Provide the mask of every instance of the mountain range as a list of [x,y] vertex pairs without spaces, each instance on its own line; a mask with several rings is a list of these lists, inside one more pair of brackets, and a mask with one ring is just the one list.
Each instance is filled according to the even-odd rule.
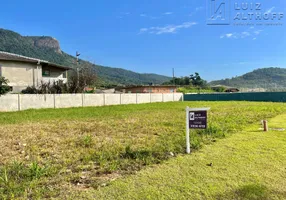
[[[73,56],[68,54],[61,50],[59,42],[55,38],[47,36],[23,36],[13,31],[2,29],[0,29],[0,51],[3,51],[18,54],[29,57],[37,58],[58,64],[75,68],[77,67],[76,62],[76,58]],[[159,84],[170,81],[173,78],[155,74],[143,74],[119,68],[115,68],[98,65],[92,63],[84,60],[79,60],[79,65],[87,65],[93,68],[97,74],[98,78],[98,81],[97,85],[101,86],[120,85],[145,85],[150,83]],[[286,88],[286,68],[271,68],[264,68],[255,70],[246,74],[228,79],[218,80],[210,82],[209,85],[222,85],[241,88],[264,88],[268,89],[275,88]]]
[[211,85],[223,85],[241,88],[256,88],[273,89],[277,89],[286,88],[286,69],[284,68],[270,67],[272,68],[265,68],[257,69],[251,72],[245,74],[241,76],[234,77],[230,79],[226,79],[214,81],[210,82]]
[[[13,31],[2,29],[0,29],[0,51],[3,51],[17,54],[29,57],[37,58],[58,64],[70,67],[76,68],[76,58],[68,54],[61,50],[59,42],[55,38],[47,36],[23,36]],[[154,74],[143,74],[119,68],[115,68],[98,65],[96,65],[84,60],[79,60],[79,65],[87,65],[93,67],[98,77],[98,85],[142,85],[151,83],[156,84],[160,84],[167,81],[171,79],[170,77]]]

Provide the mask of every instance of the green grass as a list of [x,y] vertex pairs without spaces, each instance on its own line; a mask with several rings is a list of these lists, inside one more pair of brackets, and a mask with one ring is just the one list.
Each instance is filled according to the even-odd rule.
[[[206,146],[200,150],[190,155],[180,156],[161,165],[154,166],[144,170],[135,175],[114,182],[109,186],[98,191],[88,191],[74,196],[83,198],[110,199],[197,199],[248,199],[252,200],[271,199],[286,199],[286,132],[271,132],[265,133],[258,130],[259,125],[255,125],[240,133],[219,141],[214,144]],[[275,117],[270,123],[270,127],[286,128],[286,115]],[[213,163],[212,167],[208,166],[209,163]]]
[[[204,131],[196,131],[191,133],[191,146],[193,151],[198,151],[210,148],[211,144],[224,141],[219,139],[242,131],[254,124],[258,124],[263,119],[269,119],[286,112],[286,104],[278,103],[234,102],[177,102],[173,103],[165,103],[119,106],[60,109],[32,110],[10,113],[0,113],[0,199],[23,198],[69,198],[72,191],[81,194],[86,190],[92,195],[106,186],[123,177],[132,175],[143,169],[148,169],[148,166],[158,167],[167,160],[185,159],[183,155],[185,150],[185,107],[211,107],[209,114],[209,128]],[[35,175],[31,177],[27,172],[32,168]],[[13,173],[25,174],[17,178]],[[15,163],[23,167],[14,169]],[[258,191],[264,187],[257,187]]]
[[211,89],[206,89],[194,87],[182,87],[178,89],[178,92],[187,93],[214,93],[217,92]]

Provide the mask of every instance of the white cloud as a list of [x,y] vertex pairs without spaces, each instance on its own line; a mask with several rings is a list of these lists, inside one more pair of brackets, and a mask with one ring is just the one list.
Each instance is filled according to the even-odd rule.
[[157,27],[144,28],[140,29],[140,34],[145,33],[156,34],[158,35],[172,33],[176,33],[181,29],[186,29],[191,27],[197,24],[196,22],[186,22],[179,25],[168,25],[161,27],[157,26]]
[[264,30],[255,30],[254,27],[250,27],[250,28],[242,32],[236,32],[224,34],[220,36],[221,39],[226,38],[238,39],[242,39],[247,38],[252,36],[253,40],[254,40],[258,39],[256,37]]
[[196,7],[196,9],[194,10],[199,11],[203,9],[203,7],[202,7]]
[[153,20],[156,19],[160,19],[160,17],[151,16],[143,13],[139,15],[140,17],[149,19]]
[[276,7],[271,7],[273,8],[269,8],[265,13],[266,14],[268,14],[272,12],[275,8]]
[[142,28],[141,27],[140,32],[144,32],[148,31],[148,28]]
[[246,31],[245,31],[241,33],[241,38],[243,38],[247,37],[251,35],[252,34]]
[[263,30],[257,30],[253,32],[255,35],[259,35]]
[[174,13],[172,12],[165,12],[164,15],[172,15]]
[[253,40],[256,40],[258,38],[253,38]]
[[226,33],[228,34],[224,34],[220,36],[221,39],[227,37],[225,38],[229,38],[233,37],[234,33]]
[[194,11],[189,14],[189,16],[193,16],[194,15],[198,12],[204,9],[202,8],[204,7],[196,7]]

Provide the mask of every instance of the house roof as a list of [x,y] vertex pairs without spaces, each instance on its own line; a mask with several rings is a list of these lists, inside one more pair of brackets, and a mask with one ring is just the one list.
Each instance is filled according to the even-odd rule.
[[48,64],[46,65],[58,68],[66,69],[67,70],[72,68],[64,66],[49,62],[49,61],[39,59],[35,58],[28,57],[20,55],[7,52],[0,51],[0,60],[9,61],[17,61],[22,62],[33,63],[38,64],[36,63],[43,64]]
[[120,89],[124,89],[137,88],[177,88],[177,86],[171,85],[151,85],[153,86],[145,85],[136,85],[132,86],[120,87]]

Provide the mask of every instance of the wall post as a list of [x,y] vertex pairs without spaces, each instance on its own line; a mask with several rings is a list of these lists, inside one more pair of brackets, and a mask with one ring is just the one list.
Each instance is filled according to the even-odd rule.
[[82,93],[82,107],[84,107],[84,93]]
[[269,128],[268,130],[268,121],[267,120],[263,120],[263,127],[264,125],[263,129],[264,127],[264,132],[268,132]]
[[54,106],[54,110],[56,107],[56,101],[55,94],[53,94]]
[[21,109],[20,95],[19,93],[18,95],[18,111],[22,110]]

